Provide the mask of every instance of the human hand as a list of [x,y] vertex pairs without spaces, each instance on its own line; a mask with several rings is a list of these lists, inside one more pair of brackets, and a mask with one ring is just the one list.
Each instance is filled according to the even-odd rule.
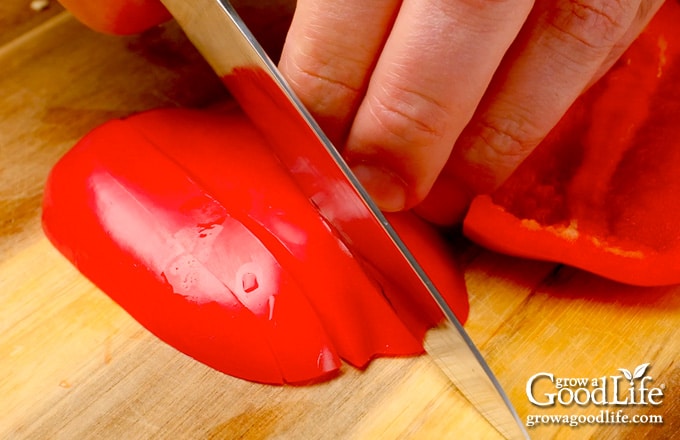
[[339,146],[362,183],[384,211],[396,211],[413,207],[426,219],[445,225],[460,221],[473,194],[490,192],[502,183],[557,123],[576,98],[614,63],[662,5],[663,0],[548,0],[544,1],[388,0],[334,2],[330,0],[299,0],[279,65],[285,77],[331,138]]

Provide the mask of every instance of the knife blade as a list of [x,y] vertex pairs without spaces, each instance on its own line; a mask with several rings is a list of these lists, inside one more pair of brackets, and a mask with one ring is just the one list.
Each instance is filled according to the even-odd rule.
[[[529,438],[516,412],[494,375],[451,309],[356,178],[341,156],[293,92],[229,1],[225,0],[162,0],[191,41],[223,81],[241,107],[265,137],[276,154],[292,175],[300,188],[351,250],[385,276],[397,275],[397,281],[406,291],[430,294],[447,318],[436,328],[428,331],[424,343],[425,350],[459,390],[506,439]],[[403,304],[404,298],[398,298],[392,304]],[[280,132],[279,127],[285,127],[285,133]]]

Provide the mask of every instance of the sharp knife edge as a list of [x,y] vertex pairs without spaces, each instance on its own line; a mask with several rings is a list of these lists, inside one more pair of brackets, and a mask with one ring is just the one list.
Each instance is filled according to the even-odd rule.
[[[439,306],[447,319],[436,328],[428,331],[424,344],[426,350],[442,370],[465,396],[503,436],[510,439],[529,438],[518,415],[485,361],[445,301],[353,174],[342,158],[295,95],[231,4],[225,0],[162,0],[190,39],[216,72],[223,78],[239,68],[255,68],[262,71],[281,90],[298,116],[316,138],[316,143],[320,144],[350,185],[350,189],[360,199],[367,214],[379,224],[393,246],[397,247],[405,263],[409,266],[419,282],[427,289]],[[256,123],[259,109],[248,105],[248,100],[239,97],[238,90],[231,90],[248,116]],[[317,205],[323,214],[325,200],[314,200],[315,194],[307,194]],[[332,223],[336,212],[324,217]],[[291,161],[280,157],[290,169]],[[347,225],[340,225],[339,230],[345,230]]]

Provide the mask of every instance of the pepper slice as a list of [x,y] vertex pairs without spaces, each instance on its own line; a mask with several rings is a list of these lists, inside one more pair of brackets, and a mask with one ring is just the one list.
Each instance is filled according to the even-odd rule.
[[[304,383],[326,379],[337,373],[343,359],[356,367],[365,367],[374,356],[397,356],[421,354],[423,333],[442,318],[430,298],[413,298],[415,320],[406,326],[383,295],[383,290],[399,288],[383,282],[379,274],[369,275],[301,193],[248,120],[236,110],[218,112],[176,109],[152,111],[102,125],[80,141],[52,170],[46,186],[43,208],[43,227],[49,239],[75,266],[154,334],[181,351],[218,370],[234,376],[265,383]],[[396,229],[424,262],[424,267],[462,321],[467,318],[468,304],[463,280],[447,247],[433,230],[409,213],[394,216]]]
[[638,285],[660,285],[680,283],[680,149],[678,117],[680,113],[680,38],[677,27],[680,22],[680,2],[667,1],[647,28],[609,72],[580,98],[546,139],[494,194],[476,197],[464,221],[464,232],[473,240],[494,250],[524,257],[549,260],[569,264],[617,281]]

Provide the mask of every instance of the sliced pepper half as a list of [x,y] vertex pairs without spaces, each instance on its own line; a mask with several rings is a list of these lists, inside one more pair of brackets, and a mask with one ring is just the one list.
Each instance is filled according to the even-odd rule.
[[[442,317],[430,298],[413,298],[415,320],[404,325],[382,292],[400,287],[381,282],[379,274],[370,275],[302,194],[252,125],[239,111],[205,111],[176,109],[152,111],[104,124],[83,138],[53,169],[46,185],[43,208],[43,227],[49,239],[84,274],[154,334],[181,351],[218,370],[234,376],[265,383],[305,383],[324,379],[338,373],[342,360],[361,368],[376,356],[399,356],[421,354],[423,334]],[[434,231],[409,213],[394,216],[395,227],[422,260],[426,270],[463,322],[467,318],[468,304],[463,279],[448,248]]]
[[680,1],[667,1],[646,30],[634,43],[607,75],[588,90],[574,105],[548,137],[495,193],[474,199],[464,222],[465,233],[476,242],[495,250],[520,256],[566,263],[621,282],[639,285],[660,285],[680,283],[680,111],[680,34],[677,28],[680,21]]

